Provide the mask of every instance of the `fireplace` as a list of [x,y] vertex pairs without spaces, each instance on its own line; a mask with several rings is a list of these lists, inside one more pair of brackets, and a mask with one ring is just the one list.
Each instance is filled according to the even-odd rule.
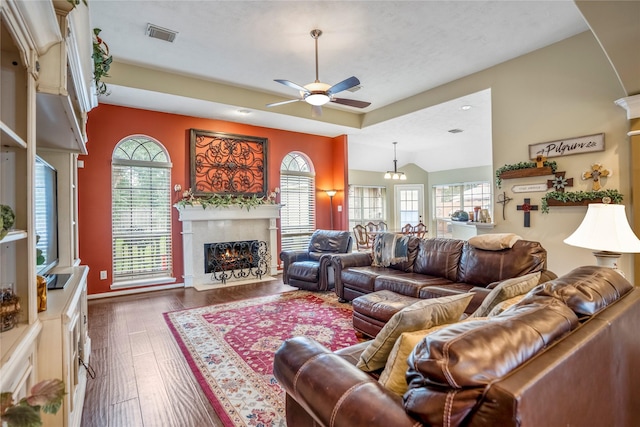
[[[182,225],[182,235],[185,287],[194,287],[198,290],[205,290],[225,286],[232,286],[259,281],[270,280],[277,274],[277,232],[276,221],[279,217],[280,205],[264,204],[249,209],[233,206],[223,208],[208,206],[204,209],[201,205],[187,206],[175,205]],[[260,258],[260,266],[237,269],[232,269],[230,265],[220,265],[216,272],[206,272],[204,244],[219,243],[254,242],[262,242],[258,250],[266,252]],[[248,269],[254,272],[249,274]]]
[[244,241],[209,243],[204,244],[204,269],[206,274],[211,274],[212,281],[219,281],[225,284],[227,280],[232,278],[239,279],[245,279],[254,277],[260,279],[269,272],[270,257],[266,241],[251,240]]

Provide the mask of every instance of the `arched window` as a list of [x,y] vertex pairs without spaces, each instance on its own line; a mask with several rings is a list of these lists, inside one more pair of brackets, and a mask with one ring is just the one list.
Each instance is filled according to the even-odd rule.
[[171,193],[170,182],[172,165],[166,150],[159,142],[145,136],[131,136],[121,141],[114,150],[112,161],[112,234],[113,278],[114,282],[127,282],[114,285],[112,288],[159,283],[166,283],[172,274],[171,227]]
[[315,174],[312,169],[312,164],[302,153],[292,152],[285,156],[281,164],[280,189],[281,202],[283,206],[281,210],[281,250],[306,249],[311,236],[315,229]]

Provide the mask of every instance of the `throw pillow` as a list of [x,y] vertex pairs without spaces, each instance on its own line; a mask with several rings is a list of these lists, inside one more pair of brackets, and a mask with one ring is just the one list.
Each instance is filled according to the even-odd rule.
[[491,311],[488,315],[488,317],[493,317],[498,315],[502,313],[522,300],[527,294],[521,294],[509,299],[503,301],[496,305]]
[[497,286],[487,295],[478,309],[468,317],[472,318],[489,316],[492,309],[503,301],[512,298],[516,296],[525,294],[535,287],[539,283],[541,272],[537,272],[505,280]]
[[513,247],[513,246],[521,237],[513,233],[494,233],[492,234],[485,234],[471,237],[468,241],[470,245],[479,249],[496,251]]
[[[378,380],[381,385],[393,392],[401,396],[408,390],[408,386],[406,378],[406,374],[408,367],[408,358],[412,351],[422,340],[425,336],[451,325],[449,324],[443,324],[424,330],[409,332],[404,332],[397,340],[387,360],[385,367]],[[473,321],[484,320],[480,318],[466,319],[456,323],[463,323],[467,321]]]
[[474,293],[466,293],[457,295],[421,300],[405,308],[393,315],[361,355],[356,367],[364,371],[369,372],[383,368],[394,345],[399,336],[404,332],[414,331],[427,329],[438,325],[452,323],[458,321],[472,298]]
[[406,372],[408,368],[407,359],[417,344],[426,336],[446,326],[445,324],[422,330],[402,333],[396,341],[388,358],[385,367],[378,380],[381,385],[393,392],[399,395],[403,395],[408,390],[408,385],[406,381]]

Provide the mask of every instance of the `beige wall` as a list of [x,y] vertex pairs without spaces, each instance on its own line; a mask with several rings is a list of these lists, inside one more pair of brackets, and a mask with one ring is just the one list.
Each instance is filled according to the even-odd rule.
[[[614,104],[615,100],[625,96],[622,86],[597,41],[589,31],[558,43],[416,96],[411,104],[423,108],[470,93],[491,87],[492,100],[493,168],[529,160],[527,145],[537,143],[605,132],[605,151],[554,158],[560,171],[566,171],[568,178],[574,177],[573,191],[591,190],[591,181],[581,181],[580,176],[592,163],[599,162],[613,171],[613,176],[602,181],[604,189],[618,189],[625,197],[624,204],[630,207],[630,153],[626,112]],[[495,232],[514,232],[527,239],[540,241],[549,254],[548,268],[561,276],[577,266],[594,264],[595,260],[590,251],[565,245],[562,241],[575,230],[582,220],[586,211],[585,207],[552,207],[550,213],[531,212],[531,228],[523,227],[523,214],[515,208],[528,196],[533,204],[539,204],[544,192],[513,194],[510,190],[513,185],[547,182],[548,177],[507,180],[502,190],[515,199],[506,206],[506,221],[499,215],[493,215],[496,225]],[[633,281],[633,263],[630,255],[624,255],[620,266]],[[360,176],[350,174],[350,183]],[[494,211],[501,210],[501,205],[494,205]],[[390,114],[389,110],[378,114]]]

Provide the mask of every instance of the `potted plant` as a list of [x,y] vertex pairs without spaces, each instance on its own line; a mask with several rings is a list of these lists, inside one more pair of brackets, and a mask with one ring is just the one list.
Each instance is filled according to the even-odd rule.
[[65,385],[60,379],[51,379],[42,381],[33,386],[30,391],[30,395],[21,399],[15,403],[11,392],[2,392],[0,395],[0,420],[9,427],[37,427],[42,426],[41,414],[40,411],[53,414],[57,413],[62,404],[65,391]]
[[541,213],[549,213],[549,206],[584,206],[590,203],[599,203],[605,198],[609,198],[611,203],[618,204],[622,202],[624,196],[614,189],[612,190],[589,191],[565,192],[554,191],[546,193],[542,198],[541,207]]

